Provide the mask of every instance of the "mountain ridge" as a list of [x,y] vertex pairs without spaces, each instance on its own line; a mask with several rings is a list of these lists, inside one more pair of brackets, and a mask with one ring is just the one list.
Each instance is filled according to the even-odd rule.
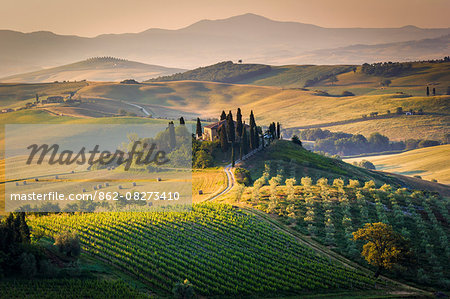
[[[398,28],[328,28],[296,22],[285,22],[273,20],[253,14],[246,14],[218,20],[202,20],[185,27],[173,30],[157,28],[151,28],[138,33],[104,34],[93,37],[84,37],[73,35],[60,35],[47,31],[40,31],[25,33],[9,30],[0,30],[0,40],[9,46],[0,48],[0,78],[29,70],[30,65],[42,68],[62,65],[96,56],[114,56],[149,64],[162,65],[169,67],[190,69],[220,61],[241,59],[247,62],[277,65],[290,63],[295,64],[317,63],[328,57],[324,55],[313,61],[304,58],[305,53],[325,49],[333,49],[358,44],[371,45],[418,40],[429,38],[436,38],[450,33],[450,28],[425,29],[413,26],[406,26]],[[413,61],[417,58],[405,50],[405,55]],[[347,62],[342,63],[351,64],[351,56],[346,56]],[[382,59],[391,60],[390,55],[384,55]]]
[[165,76],[180,72],[187,71],[183,69],[172,68],[156,65],[151,65],[133,61],[111,57],[94,57],[88,59],[56,67],[0,78],[0,82],[5,83],[41,83],[59,81],[75,81],[79,80],[98,81],[119,81],[130,78],[133,78],[140,81],[156,76]]

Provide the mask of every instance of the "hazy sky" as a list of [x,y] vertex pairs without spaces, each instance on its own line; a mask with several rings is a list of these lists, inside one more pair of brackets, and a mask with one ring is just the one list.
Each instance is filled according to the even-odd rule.
[[202,19],[219,19],[246,13],[252,13],[259,14],[272,19],[284,21],[294,21],[313,24],[325,27],[400,27],[406,25],[414,25],[427,28],[444,27],[450,27],[450,0],[184,0],[69,0],[0,0],[0,29],[9,29],[27,32],[42,30],[48,30],[60,34],[74,34],[84,36],[93,36],[104,33],[138,32],[151,28],[179,29]]

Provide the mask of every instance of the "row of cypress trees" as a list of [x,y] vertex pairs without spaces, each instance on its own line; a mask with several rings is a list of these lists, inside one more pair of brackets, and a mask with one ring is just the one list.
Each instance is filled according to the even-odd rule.
[[[239,155],[241,159],[247,153],[260,147],[260,145],[264,146],[264,134],[261,128],[256,125],[255,117],[252,110],[249,117],[249,129],[246,128],[246,124],[242,119],[242,113],[240,108],[237,108],[236,121],[234,123],[233,115],[230,109],[227,115],[223,110],[220,116],[220,121],[221,123],[218,129],[219,141],[222,152],[228,152],[231,148],[231,156],[232,162],[234,165],[235,157],[235,151],[239,149]],[[281,135],[280,128],[280,124],[274,122],[270,124],[268,132],[271,139],[279,139]],[[202,126],[199,118],[197,118],[196,136],[202,136]]]

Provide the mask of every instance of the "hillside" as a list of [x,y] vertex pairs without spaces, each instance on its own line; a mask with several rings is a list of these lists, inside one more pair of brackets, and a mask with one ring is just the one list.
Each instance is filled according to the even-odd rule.
[[[400,188],[392,184],[376,185],[371,182],[351,181],[322,178],[316,181],[304,176],[300,179],[292,170],[292,164],[269,161],[266,167],[264,176],[255,181],[253,186],[237,189],[236,193],[228,198],[228,202],[241,206],[249,207],[247,211],[262,210],[257,215],[266,220],[277,224],[286,231],[297,231],[297,236],[312,246],[320,244],[329,250],[344,256],[354,262],[367,266],[367,261],[360,255],[364,242],[352,242],[352,233],[366,224],[382,222],[391,226],[404,237],[411,254],[402,266],[383,271],[384,275],[396,279],[400,279],[448,291],[449,268],[445,266],[450,256],[448,245],[449,200],[435,192],[437,190],[424,191],[423,184],[415,184],[413,189]],[[330,173],[335,171],[330,166]]]
[[[323,290],[337,290],[347,288],[362,290],[373,289],[373,282],[367,273],[349,268],[338,262],[325,258],[299,242],[292,236],[278,230],[272,225],[230,205],[203,204],[194,206],[192,212],[140,213],[89,213],[77,215],[37,217],[29,220],[34,232],[42,232],[46,235],[52,236],[68,228],[78,232],[85,252],[92,256],[106,261],[126,272],[135,274],[138,279],[150,286],[158,293],[162,295],[170,293],[175,283],[187,279],[192,283],[197,293],[202,296],[247,295],[262,296],[286,294],[319,293]],[[132,258],[123,254],[124,249],[131,252]]]
[[[100,83],[92,84],[80,90],[77,95],[85,99],[97,98],[128,101],[149,108],[154,117],[164,117],[175,114],[188,116],[188,118],[199,116],[203,118],[217,118],[224,108],[234,110],[239,107],[244,111],[254,110],[258,123],[264,126],[275,120],[280,122],[284,128],[293,128],[311,125],[319,125],[334,121],[345,121],[353,119],[360,119],[362,115],[377,111],[381,114],[386,114],[387,109],[394,113],[397,107],[403,107],[404,111],[423,109],[425,115],[402,116],[389,119],[367,119],[356,124],[363,126],[369,122],[373,122],[379,127],[384,128],[384,133],[393,140],[400,140],[406,124],[411,131],[408,137],[413,138],[422,138],[426,129],[428,138],[437,139],[443,139],[450,115],[450,96],[442,95],[432,97],[418,96],[406,96],[395,94],[396,87],[384,89],[382,95],[369,95],[338,97],[334,96],[324,96],[313,91],[308,91],[297,89],[284,89],[277,87],[262,87],[243,85],[235,85],[207,82],[183,81],[174,82],[158,82],[135,85],[126,85],[114,83]],[[399,125],[392,128],[385,126],[390,121],[398,121]],[[345,131],[351,133],[356,133],[356,129]]]
[[244,162],[242,166],[250,171],[253,180],[257,179],[263,175],[267,165],[270,170],[269,176],[282,175],[283,181],[287,178],[296,178],[298,182],[303,177],[309,176],[315,181],[323,177],[332,180],[337,178],[358,180],[362,182],[372,180],[381,186],[385,183],[400,186],[405,184],[403,182],[389,175],[385,175],[348,164],[339,160],[326,157],[309,151],[289,141],[283,140],[277,140],[267,148],[249,160]]
[[[403,140],[407,138],[426,138],[438,140],[444,140],[450,118],[450,96],[442,94],[447,83],[448,74],[444,70],[447,64],[436,63],[426,66],[425,74],[414,71],[412,75],[391,78],[393,83],[388,87],[379,87],[379,78],[351,71],[337,76],[338,80],[334,85],[324,82],[305,90],[297,88],[281,88],[277,86],[263,86],[196,81],[155,82],[136,84],[128,84],[100,82],[55,83],[37,84],[1,84],[0,89],[2,108],[19,108],[34,100],[36,92],[42,97],[53,95],[67,96],[70,92],[75,92],[74,98],[83,100],[81,104],[48,108],[37,106],[38,109],[49,109],[56,113],[79,117],[110,116],[122,109],[141,116],[146,116],[138,107],[142,107],[155,118],[177,118],[183,115],[187,120],[199,117],[203,119],[217,118],[223,109],[234,110],[239,107],[244,111],[254,110],[259,125],[266,125],[273,121],[279,121],[283,128],[301,129],[306,126],[327,127],[333,131],[342,131],[350,133],[361,133],[367,136],[376,130],[394,140]],[[402,107],[404,111],[423,109],[423,115],[395,115],[396,107]],[[426,82],[433,82],[438,95],[428,97],[424,95]],[[343,89],[355,92],[356,96],[338,96]],[[367,115],[377,111],[380,117],[362,119],[362,115]],[[315,92],[316,88],[330,91],[328,95],[321,92]],[[284,77],[280,78],[273,76],[273,82]],[[387,109],[392,113],[387,118]],[[248,112],[243,119],[248,121]],[[323,72],[327,74],[331,67]]]
[[222,62],[209,66],[197,68],[189,71],[168,76],[163,76],[153,79],[148,80],[148,82],[182,81],[185,80],[206,81],[228,83],[232,83],[237,82],[256,76],[267,73],[271,70],[271,67],[267,65],[251,64],[236,64],[231,61],[225,61],[227,62]]
[[[380,46],[374,50],[372,45],[403,42],[437,38],[450,33],[450,28],[426,29],[410,26],[395,28],[325,28],[309,24],[276,21],[253,14],[245,14],[218,20],[202,20],[184,28],[176,30],[158,29],[154,28],[138,33],[106,34],[91,38],[75,36],[60,35],[45,31],[25,33],[8,30],[0,30],[0,39],[7,47],[0,48],[0,77],[30,71],[30,65],[39,68],[60,65],[82,60],[88,57],[107,55],[147,63],[190,69],[220,61],[241,59],[245,62],[273,64],[310,64],[335,63],[352,64],[367,62],[397,60],[399,54],[394,50],[399,48],[389,44]],[[402,59],[413,60],[420,59],[424,56],[438,58],[448,54],[444,39],[437,47],[439,41],[406,47],[401,51]],[[353,45],[368,45],[353,50],[350,55],[339,55],[335,57],[327,52],[309,53],[321,49],[333,49]],[[373,51],[377,51],[377,56],[366,60]]]
[[[429,85],[436,88],[438,94],[445,94],[450,80],[450,75],[448,71],[450,64],[449,62],[436,63],[424,62],[412,62],[410,69],[394,76],[387,77],[364,74],[361,70],[361,66],[329,65],[298,65],[272,66],[271,71],[259,76],[255,76],[236,83],[264,86],[275,86],[287,88],[304,88],[307,81],[316,78],[325,78],[316,83],[307,85],[306,88],[323,90],[333,95],[340,95],[344,91],[350,91],[357,95],[368,94],[380,94],[402,92],[413,95],[425,95],[425,90],[424,86]],[[391,83],[388,87],[380,86],[381,80],[386,78],[390,79]],[[332,83],[327,79],[331,75],[336,75],[338,81]],[[356,67],[355,71],[352,70]]]
[[83,80],[94,81],[120,81],[126,79],[132,78],[139,81],[158,76],[165,76],[184,71],[183,69],[171,68],[161,67],[163,66],[152,65],[110,57],[97,57],[70,64],[23,74],[19,74],[3,78],[0,78],[0,82],[7,83],[39,83],[59,81],[79,81]]
[[351,163],[355,161],[359,161],[363,159],[371,161],[375,165],[378,170],[386,171],[411,176],[419,176],[425,180],[430,180],[435,179],[439,182],[445,184],[450,184],[450,170],[448,167],[448,158],[450,154],[450,145],[443,145],[439,146],[418,149],[398,154],[363,157],[359,158],[347,159],[344,161]]
[[59,83],[51,83],[29,84],[0,83],[0,104],[1,108],[16,108],[24,106],[26,102],[33,102],[37,93],[40,97],[60,95],[63,96],[68,96],[70,93],[75,92],[81,88],[89,84],[86,82],[61,82]]

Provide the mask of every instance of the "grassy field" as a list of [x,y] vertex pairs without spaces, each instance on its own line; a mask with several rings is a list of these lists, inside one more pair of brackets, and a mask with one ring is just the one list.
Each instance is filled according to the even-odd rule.
[[[350,71],[337,75],[338,81],[332,84],[328,79],[307,88],[324,90],[332,94],[340,94],[345,90],[353,92],[357,95],[368,94],[385,94],[398,92],[402,92],[416,96],[421,96],[425,95],[425,86],[428,84],[436,88],[438,94],[445,94],[450,80],[450,75],[448,71],[450,63],[411,63],[413,68],[397,76],[389,77],[392,82],[389,88],[380,87],[380,81],[385,78],[378,76],[366,75],[360,71],[361,67],[357,67],[356,72]],[[302,88],[307,80],[334,72],[338,72],[345,70],[346,66],[335,65],[333,66],[322,66],[306,65],[302,66],[294,65],[284,66],[273,67],[269,73],[240,82],[241,83],[263,86],[275,86],[287,88]]]
[[[76,107],[52,107],[51,111],[77,117],[95,117],[113,115],[120,109],[143,115],[139,109],[127,103],[135,103],[145,108],[153,117],[176,118],[183,116],[188,120],[199,116],[203,118],[217,118],[222,110],[235,110],[238,106],[243,110],[244,118],[248,122],[249,111],[254,110],[258,124],[266,125],[273,121],[279,121],[283,128],[299,127],[355,119],[373,112],[384,114],[389,110],[394,113],[397,107],[402,107],[404,111],[423,109],[425,115],[384,119],[377,119],[330,127],[332,131],[340,130],[350,133],[361,133],[368,135],[375,131],[379,131],[394,140],[413,138],[443,139],[448,130],[450,111],[450,96],[445,95],[450,79],[448,72],[449,63],[413,63],[413,68],[397,76],[388,78],[392,81],[390,87],[381,87],[380,82],[383,78],[364,74],[357,68],[356,72],[350,71],[337,75],[338,81],[332,84],[329,80],[320,81],[306,90],[300,89],[306,80],[349,69],[349,66],[290,66],[272,67],[271,71],[258,77],[235,84],[194,81],[159,82],[136,84],[125,84],[106,82],[90,82],[43,84],[0,84],[1,103],[3,107],[14,105],[19,106],[33,98],[36,93],[44,95],[66,94],[70,91],[77,91],[75,98],[83,99],[83,103]],[[437,89],[437,95],[426,97],[425,92],[426,85]],[[340,96],[344,90],[352,91],[356,96]],[[319,93],[315,90],[327,91],[329,95]]]
[[[193,202],[195,203],[203,201],[211,197],[221,191],[226,187],[227,179],[223,169],[205,169],[201,170],[195,170],[192,175],[192,182]],[[202,190],[203,194],[201,195],[199,194],[199,190]]]
[[448,162],[450,154],[450,145],[443,145],[439,146],[418,149],[398,154],[365,157],[343,160],[346,162],[351,163],[355,161],[359,161],[364,159],[372,162],[376,167],[379,170],[412,176],[417,175],[426,180],[436,179],[439,182],[445,184],[450,184],[450,166]]
[[66,96],[70,94],[70,92],[75,92],[79,89],[89,84],[86,82],[62,82],[60,83],[50,83],[28,84],[0,83],[0,105],[2,108],[7,107],[15,108],[19,104],[23,104],[28,101],[34,101],[36,93],[41,97],[59,95],[64,95]]
[[412,115],[408,116],[404,115],[399,117],[384,119],[370,119],[365,121],[333,126],[321,126],[321,128],[336,132],[340,131],[355,134],[361,134],[367,137],[374,132],[378,132],[390,138],[390,140],[397,141],[412,139],[421,139],[442,140],[445,135],[449,133],[450,115]]
[[[218,117],[223,108],[232,109],[239,107],[244,111],[244,118],[248,117],[246,111],[254,110],[258,123],[263,125],[275,120],[280,121],[284,128],[325,123],[331,121],[340,121],[357,118],[375,112],[385,114],[387,110],[394,112],[397,107],[402,107],[406,111],[410,109],[417,110],[422,109],[426,113],[435,113],[431,116],[427,114],[427,123],[432,137],[442,139],[450,112],[450,96],[442,96],[428,97],[420,96],[404,97],[394,93],[379,95],[365,95],[350,97],[321,96],[312,91],[306,91],[295,89],[284,89],[277,87],[263,87],[205,82],[183,81],[181,82],[149,83],[134,85],[126,85],[114,83],[96,83],[81,89],[78,94],[84,98],[97,97],[109,99],[128,101],[155,107],[155,115],[166,116],[168,112],[160,108],[170,109],[171,114],[187,115],[191,117],[196,114],[202,117]],[[424,129],[414,135],[414,127],[423,125],[423,117],[396,119],[405,126],[411,128],[411,135],[417,138],[423,138]],[[401,128],[394,128],[391,133],[388,129],[386,134],[394,139],[400,135]],[[376,126],[385,126],[385,120],[375,120]],[[351,125],[347,130],[352,130]]]

